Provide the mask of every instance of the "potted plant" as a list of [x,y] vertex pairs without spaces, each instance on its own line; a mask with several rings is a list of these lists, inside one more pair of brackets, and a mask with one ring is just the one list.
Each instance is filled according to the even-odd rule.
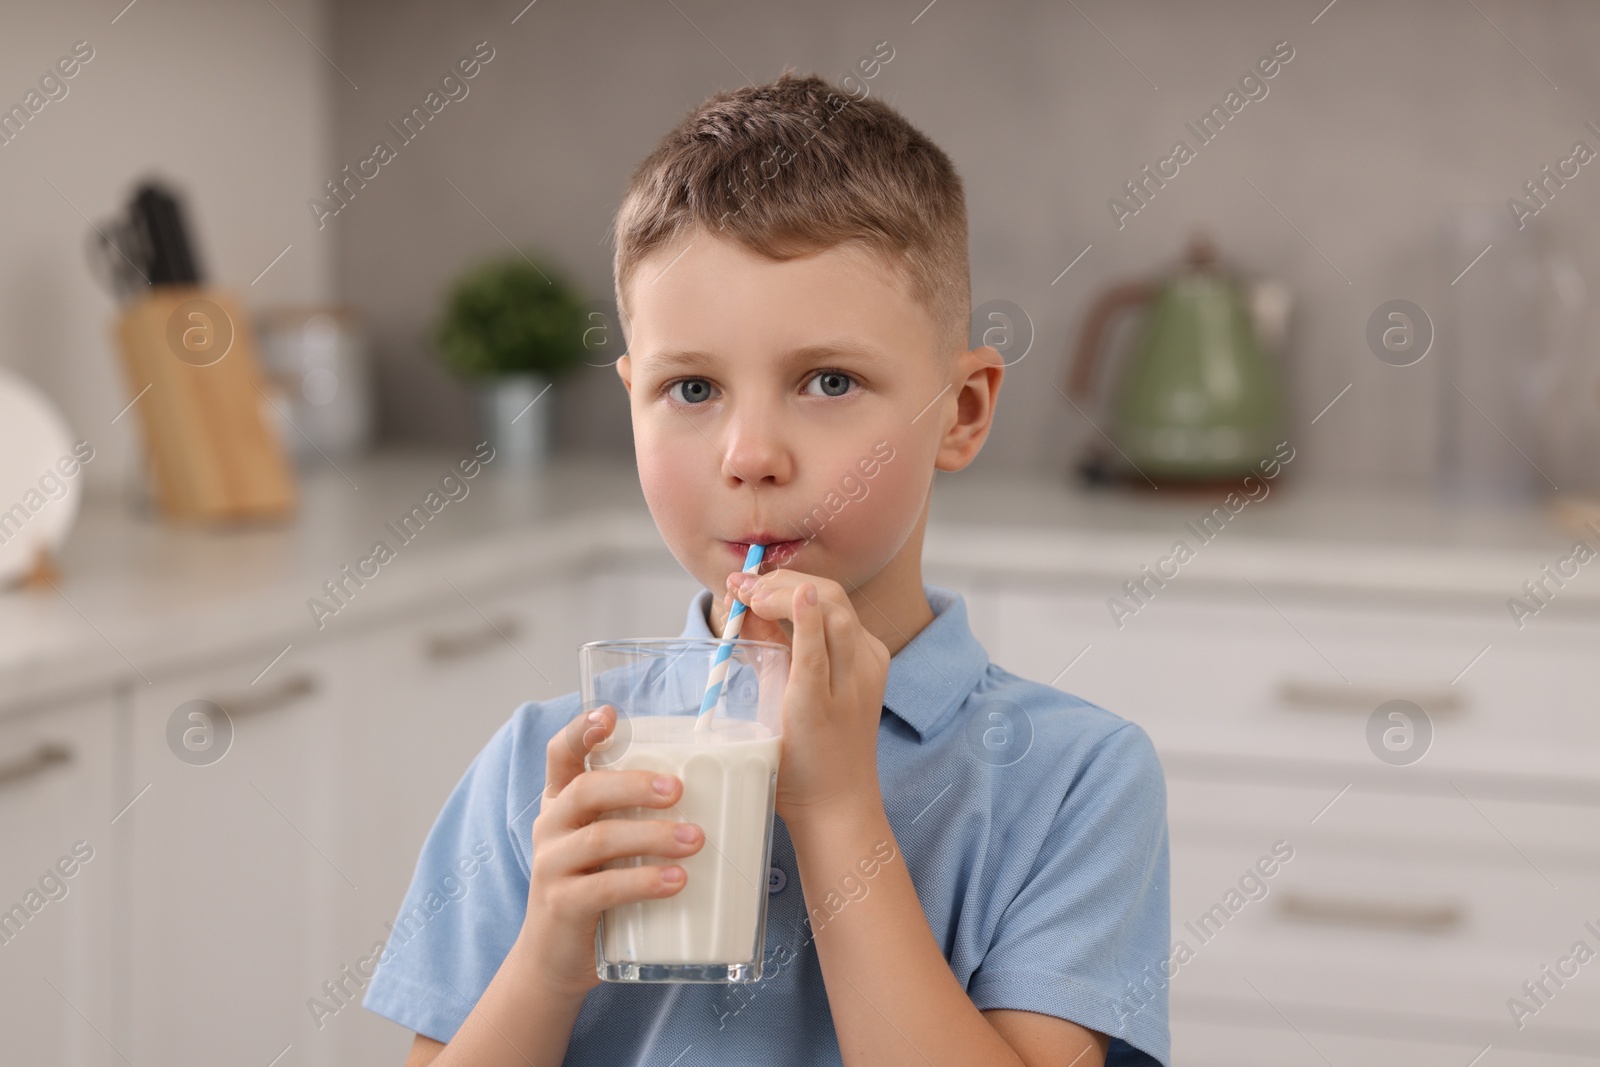
[[473,383],[480,423],[503,466],[527,469],[542,466],[550,453],[551,399],[545,392],[582,363],[583,305],[576,291],[557,270],[520,254],[483,262],[465,272],[452,286],[434,336],[444,362],[456,375]]

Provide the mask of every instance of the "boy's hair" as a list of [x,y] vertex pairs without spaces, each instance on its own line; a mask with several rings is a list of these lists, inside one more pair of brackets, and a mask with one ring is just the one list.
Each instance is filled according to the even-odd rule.
[[796,77],[787,69],[773,83],[717,93],[687,115],[636,168],[615,219],[614,277],[619,311],[625,323],[630,319],[624,295],[640,261],[698,228],[779,262],[843,244],[862,246],[891,268],[933,321],[941,358],[967,348],[971,301],[964,187],[946,154],[886,103],[852,97],[816,75]]

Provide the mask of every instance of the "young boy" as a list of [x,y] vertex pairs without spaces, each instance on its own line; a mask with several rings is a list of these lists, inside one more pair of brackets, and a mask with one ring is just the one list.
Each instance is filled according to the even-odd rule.
[[[762,980],[749,985],[599,983],[594,931],[605,907],[680,892],[685,872],[672,863],[597,870],[619,856],[689,857],[705,844],[699,828],[669,820],[595,820],[615,808],[673,805],[683,783],[640,771],[584,771],[583,755],[615,726],[616,708],[580,709],[577,693],[520,706],[471,764],[426,840],[411,890],[363,1004],[417,1032],[408,1065],[897,1065],[1069,1067],[1168,1062],[1165,983],[1149,977],[1168,957],[1168,863],[1163,772],[1143,730],[1101,708],[998,668],[970,632],[961,596],[921,581],[920,555],[934,472],[965,469],[987,438],[1004,372],[993,348],[967,348],[970,303],[964,188],[944,153],[887,106],[787,72],[774,83],[718,94],[689,115],[636,170],[616,220],[615,280],[628,351],[616,366],[629,395],[639,474],[651,514],[676,559],[707,587],[689,604],[685,637],[720,636],[734,596],[748,604],[742,637],[790,644]],[[760,578],[738,576],[750,541],[769,546]]]

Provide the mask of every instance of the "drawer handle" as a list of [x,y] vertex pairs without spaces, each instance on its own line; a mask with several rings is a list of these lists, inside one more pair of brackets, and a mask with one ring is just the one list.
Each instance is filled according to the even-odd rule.
[[74,757],[73,751],[69,746],[56,742],[42,742],[31,754],[4,764],[0,764],[0,786],[12,785],[42,773],[54,766],[70,762]]
[[482,626],[449,634],[433,634],[426,639],[426,655],[435,663],[452,661],[480,653],[493,647],[501,641],[508,641],[518,635],[521,629],[519,621],[515,617],[505,616],[494,622],[486,620]]
[[1465,706],[1459,690],[1443,687],[1431,689],[1400,690],[1358,685],[1343,685],[1290,679],[1279,682],[1277,689],[1278,700],[1285,705],[1301,710],[1370,712],[1386,701],[1397,699],[1410,700],[1431,715],[1457,713]]
[[1351,926],[1366,928],[1428,933],[1445,933],[1459,930],[1465,924],[1465,909],[1457,903],[1414,904],[1347,898],[1316,897],[1290,891],[1279,895],[1277,909],[1279,917],[1289,922]]
[[223,708],[232,719],[285,708],[316,692],[319,687],[316,677],[308,672],[291,675],[275,687],[259,692],[217,698],[212,702]]

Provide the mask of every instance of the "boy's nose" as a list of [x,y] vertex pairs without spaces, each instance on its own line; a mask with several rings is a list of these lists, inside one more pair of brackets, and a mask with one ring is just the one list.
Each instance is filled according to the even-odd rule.
[[790,451],[779,435],[773,418],[755,413],[732,424],[724,439],[722,471],[729,482],[742,482],[754,485],[766,483],[784,484],[791,479],[793,462]]

